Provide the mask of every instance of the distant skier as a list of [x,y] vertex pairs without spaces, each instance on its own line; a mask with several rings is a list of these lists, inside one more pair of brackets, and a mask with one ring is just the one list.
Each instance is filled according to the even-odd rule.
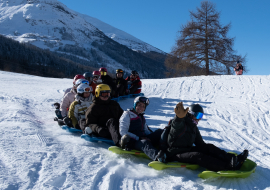
[[99,70],[99,71],[101,74],[101,76],[102,84],[106,84],[110,86],[111,90],[111,95],[112,97],[116,97],[118,96],[117,93],[116,85],[113,80],[114,79],[110,77],[107,73],[107,69],[105,67],[101,67]]
[[109,86],[105,84],[101,84],[96,87],[96,89],[95,96],[93,100],[93,104],[87,109],[86,114],[86,119],[85,123],[80,125],[84,133],[90,135],[96,135],[100,137],[111,139],[113,139],[114,143],[117,145],[119,145],[120,136],[119,131],[119,119],[122,115],[123,111],[119,104],[115,101],[110,99],[110,96],[111,90]]
[[95,89],[97,85],[97,84],[94,83],[91,77],[93,75],[89,72],[87,72],[82,75],[86,78],[85,79],[89,81],[89,86],[91,86],[93,91],[91,92],[94,97],[95,93]]
[[68,117],[71,119],[72,125],[68,125],[69,127],[73,127],[77,129],[81,129],[79,125],[79,120],[81,119],[85,119],[85,113],[87,109],[92,103],[93,96],[91,92],[92,90],[92,88],[87,84],[83,84],[82,82],[77,88],[77,96],[76,94],[75,99],[71,104],[69,110]]
[[125,94],[128,90],[128,86],[127,82],[123,77],[123,76],[124,73],[122,69],[117,69],[116,72],[116,78],[114,80],[115,84],[116,82],[117,92],[119,96],[124,96]]
[[93,81],[96,85],[97,83],[97,85],[102,83],[102,80],[100,78],[101,75],[99,71],[93,71],[92,75]]
[[125,79],[127,82],[128,80],[128,85],[130,82],[130,87],[128,91],[129,94],[139,94],[141,92],[142,82],[141,83],[139,75],[137,71],[134,70],[130,73],[132,74]]
[[143,115],[146,108],[149,104],[149,98],[139,96],[135,98],[133,108],[124,112],[120,119],[120,123],[119,127],[120,133],[122,137],[121,140],[120,145],[122,149],[135,149],[144,152],[147,156],[153,160],[157,160],[162,162],[166,162],[166,154],[160,154],[159,150],[156,149],[155,146],[159,146],[160,142],[161,135],[163,131],[162,129],[158,129],[153,132],[149,129],[145,119]]
[[235,68],[234,69],[234,70],[237,76],[238,75],[242,75],[243,71],[243,67],[241,63],[239,62],[241,61],[237,61],[237,64]]
[[163,142],[167,142],[167,149],[164,151],[164,145],[162,149],[164,152],[167,152],[167,161],[176,161],[194,164],[197,164],[208,169],[212,171],[235,170],[239,170],[246,159],[248,155],[248,150],[244,150],[240,155],[236,156],[225,151],[220,149],[214,145],[205,143],[203,139],[197,126],[199,121],[201,120],[204,114],[203,108],[198,104],[193,104],[188,108],[184,109],[183,103],[179,102],[174,110],[176,115],[170,122],[169,126],[163,131],[162,138]]

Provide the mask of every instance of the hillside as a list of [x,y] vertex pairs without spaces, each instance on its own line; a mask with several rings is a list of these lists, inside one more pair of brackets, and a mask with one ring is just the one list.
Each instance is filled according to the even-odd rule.
[[[57,53],[62,57],[67,59],[78,60],[75,62],[96,68],[103,67],[107,67],[110,72],[114,73],[116,69],[121,68],[130,74],[130,70],[137,70],[140,74],[142,78],[164,78],[164,61],[166,53],[120,30],[89,16],[78,13],[68,8],[63,4],[55,0],[11,0],[13,1],[2,0],[0,4],[0,34],[20,42],[29,43],[43,49],[47,49]],[[151,54],[152,51],[159,56]],[[146,57],[144,54],[151,52]]]
[[[79,135],[69,133],[60,129],[53,120],[54,114],[53,103],[61,100],[65,89],[72,85],[72,79],[64,79],[46,78],[0,71],[1,88],[0,93],[0,102],[1,106],[0,115],[0,168],[0,189],[90,189],[94,190],[117,189],[228,189],[268,189],[270,185],[269,179],[270,171],[270,115],[269,111],[270,103],[269,98],[270,90],[269,86],[270,76],[210,76],[174,78],[168,79],[142,80],[143,85],[142,91],[150,100],[150,104],[147,108],[145,116],[148,124],[152,129],[163,128],[174,115],[174,107],[179,101],[183,101],[185,107],[193,103],[198,103],[202,105],[205,111],[205,116],[198,126],[205,141],[213,144],[225,150],[240,153],[244,148],[250,151],[249,158],[258,164],[256,172],[249,177],[244,179],[219,178],[210,180],[202,180],[196,176],[205,169],[201,168],[193,171],[183,168],[157,171],[148,167],[149,160],[128,155],[120,156],[112,153],[107,150],[109,146],[103,143],[92,143],[81,139]],[[133,99],[128,99],[120,102],[121,108],[126,109],[133,105]]]

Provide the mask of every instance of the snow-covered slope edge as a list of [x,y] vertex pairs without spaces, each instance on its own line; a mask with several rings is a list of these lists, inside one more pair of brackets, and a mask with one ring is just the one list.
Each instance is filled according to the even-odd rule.
[[[163,128],[174,115],[173,109],[178,101],[183,101],[185,107],[193,103],[200,103],[206,112],[205,116],[199,124],[199,128],[203,137],[207,143],[211,143],[227,151],[239,152],[247,148],[250,152],[249,158],[258,164],[256,172],[246,179],[226,179],[202,180],[196,176],[203,168],[193,171],[183,168],[158,171],[152,169],[147,166],[149,160],[128,155],[124,156],[117,155],[107,151],[108,145],[101,143],[91,143],[80,139],[79,135],[68,133],[59,128],[53,120],[54,114],[53,103],[60,100],[66,88],[72,85],[72,79],[62,79],[46,78],[0,71],[1,88],[0,93],[0,150],[0,189],[132,189],[262,189],[266,189],[270,187],[268,176],[270,175],[270,158],[269,154],[270,138],[269,128],[270,120],[269,108],[270,104],[269,99],[270,90],[269,86],[270,76],[227,76],[191,77],[157,80],[143,80],[143,91],[150,100],[150,104],[147,108],[145,117],[150,128]],[[126,109],[133,105],[133,99],[128,99],[120,102],[121,108]]]

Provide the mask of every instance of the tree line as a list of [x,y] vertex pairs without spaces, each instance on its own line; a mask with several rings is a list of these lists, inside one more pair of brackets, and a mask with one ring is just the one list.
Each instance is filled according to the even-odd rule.
[[20,43],[16,41],[6,37],[0,34],[0,70],[22,73],[35,75],[47,77],[66,78],[73,78],[77,74],[81,74],[87,71],[97,70],[97,68],[92,67],[80,64],[73,61],[69,59],[62,57],[48,50],[44,50],[30,44]]

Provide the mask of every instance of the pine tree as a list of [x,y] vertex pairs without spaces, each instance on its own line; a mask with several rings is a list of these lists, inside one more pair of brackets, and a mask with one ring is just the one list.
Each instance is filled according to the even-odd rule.
[[245,62],[245,56],[236,55],[234,49],[233,51],[234,38],[226,37],[231,26],[230,23],[224,26],[220,25],[220,13],[216,11],[215,5],[212,2],[206,1],[201,2],[201,7],[197,8],[196,12],[190,11],[191,20],[186,25],[182,26],[181,30],[179,31],[180,35],[176,41],[176,43],[166,61],[166,65],[169,69],[176,68],[174,76],[197,75],[203,74],[206,75],[217,73],[215,74],[232,74],[237,60],[244,64]]

